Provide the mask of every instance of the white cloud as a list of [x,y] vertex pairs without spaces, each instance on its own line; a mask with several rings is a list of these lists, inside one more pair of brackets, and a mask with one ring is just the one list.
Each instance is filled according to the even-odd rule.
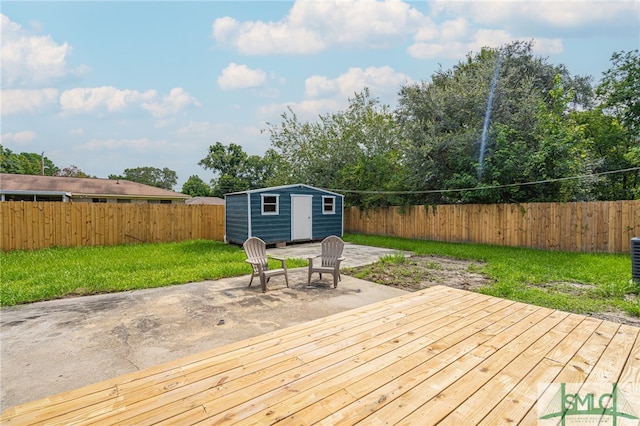
[[32,114],[43,110],[56,104],[59,90],[51,88],[47,89],[29,90],[21,90],[17,89],[9,90],[2,90],[0,93],[0,107],[3,116],[22,113],[28,113]]
[[345,100],[354,96],[354,93],[362,91],[367,86],[370,90],[372,95],[377,97],[384,98],[395,95],[401,85],[413,81],[408,75],[394,71],[390,66],[383,67],[370,67],[365,69],[357,68],[351,68],[343,74],[332,80],[322,76],[312,76],[306,80],[306,95],[310,97],[316,97],[322,95],[339,95]]
[[212,35],[219,46],[235,48],[242,54],[251,55],[286,54],[305,54],[319,52],[335,46],[384,47],[403,40],[403,38],[423,27],[429,22],[428,18],[408,4],[397,0],[373,1],[312,1],[298,0],[293,5],[287,17],[277,22],[249,21],[241,23],[230,17],[226,17],[215,20],[212,26]]
[[156,118],[166,117],[175,114],[192,105],[199,105],[198,101],[181,88],[173,88],[168,95],[158,100],[158,93],[154,90],[141,91],[126,89],[118,89],[112,86],[101,86],[103,87],[69,89],[60,95],[60,104],[63,112],[80,114],[85,113],[97,113],[102,114],[122,111],[131,108],[140,108],[147,111]]
[[161,118],[174,115],[191,106],[200,106],[199,102],[192,96],[182,88],[173,88],[168,95],[163,97],[162,101],[147,102],[143,103],[142,108],[148,111],[156,118]]
[[534,41],[533,53],[543,56],[562,53],[564,49],[562,38],[570,31],[582,37],[594,34],[594,28],[613,30],[621,26],[637,27],[637,18],[640,11],[638,0],[620,0],[610,1],[588,0],[560,1],[550,0],[520,1],[458,1],[443,0],[429,2],[431,24],[413,34],[414,42],[407,50],[412,57],[420,59],[436,59],[440,58],[455,59],[485,47],[499,47],[515,40]]
[[265,105],[259,108],[258,111],[264,122],[277,122],[283,112],[288,111],[287,108],[290,107],[301,121],[315,121],[319,115],[337,111],[346,107],[346,99],[342,101],[335,99],[330,99],[307,100],[298,102],[292,102],[272,104]]
[[31,142],[36,139],[36,133],[32,131],[21,131],[23,132],[11,133],[5,133],[0,136],[0,141],[4,144],[9,144],[21,146],[23,145],[27,145]]
[[240,89],[261,86],[266,80],[266,76],[265,72],[259,69],[251,69],[245,65],[241,65],[234,63],[230,63],[222,72],[222,73],[217,80],[218,86],[223,90]]
[[[590,0],[558,1],[554,0],[436,1],[426,2],[430,14],[424,14],[407,2],[397,0],[315,1],[297,0],[292,5],[287,16],[278,21],[238,21],[230,17],[218,18],[212,25],[212,35],[219,46],[236,49],[239,53],[249,55],[290,54],[304,54],[315,53],[333,48],[366,48],[387,47],[402,43],[411,36],[414,43],[407,48],[409,55],[418,59],[458,59],[486,47],[498,47],[516,40],[533,41],[533,52],[542,56],[562,53],[564,48],[562,39],[570,29],[575,36],[593,33],[592,26],[614,30],[620,25],[636,29],[640,3],[636,0],[618,0],[612,1]],[[319,79],[313,84],[323,84]]]
[[259,108],[258,112],[264,122],[277,122],[282,114],[289,107],[293,110],[299,119],[303,121],[315,121],[321,115],[345,109],[348,105],[348,99],[354,98],[355,94],[363,91],[365,87],[369,88],[371,96],[377,98],[384,104],[394,104],[398,89],[401,85],[411,82],[411,78],[407,75],[396,71],[392,67],[385,66],[381,67],[371,67],[364,69],[355,67],[348,70],[334,79],[318,75],[310,77],[305,81],[305,97],[312,98],[297,102],[277,103],[265,105]]
[[156,99],[157,93],[153,89],[145,92],[140,92],[136,90],[121,90],[111,86],[102,86],[91,88],[77,88],[68,90],[63,92],[60,97],[60,104],[64,112],[77,113],[88,113],[96,111],[105,111],[112,112],[124,109],[129,106]]
[[163,149],[169,145],[165,140],[154,140],[146,138],[141,138],[139,139],[93,139],[79,146],[79,150],[90,151],[132,151],[138,153],[145,153],[154,152],[160,149]]
[[543,25],[560,29],[565,29],[581,27],[588,27],[595,23],[617,25],[637,21],[639,8],[637,0],[616,0],[612,1],[588,0],[559,1],[555,0],[519,1],[481,1],[483,2],[442,0],[430,2],[432,15],[445,14],[459,16],[465,16],[481,25],[502,26],[507,25],[511,28],[517,28],[523,25]]
[[175,132],[175,134],[181,137],[191,137],[199,135],[205,135],[209,133],[212,128],[212,124],[207,121],[198,122],[192,121],[186,125],[179,128]]
[[49,84],[68,75],[86,72],[86,66],[70,69],[67,64],[67,59],[72,50],[68,43],[57,44],[50,36],[34,35],[26,31],[18,24],[11,21],[5,14],[0,14],[0,23],[2,43],[0,49],[0,67],[2,76],[1,80],[3,87],[36,87]]
[[[439,58],[458,59],[473,51],[477,52],[486,47],[498,48],[519,38],[504,29],[474,28],[473,24],[465,18],[457,18],[449,21],[445,21],[438,26],[430,27],[429,31],[419,31],[413,38],[417,41],[406,49],[412,57],[419,59],[435,59]],[[541,55],[557,54],[563,52],[563,45],[560,39],[525,37],[524,40],[534,40],[534,53]]]

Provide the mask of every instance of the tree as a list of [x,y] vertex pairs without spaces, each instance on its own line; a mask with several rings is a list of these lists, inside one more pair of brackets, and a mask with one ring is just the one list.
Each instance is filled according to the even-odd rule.
[[[498,202],[531,201],[531,191],[495,190],[436,192],[443,190],[486,187],[527,181],[522,164],[539,149],[540,144],[538,118],[546,108],[552,109],[555,101],[552,92],[556,86],[562,92],[565,108],[585,108],[591,101],[591,92],[587,77],[571,77],[563,66],[554,66],[532,55],[532,43],[515,42],[498,49],[483,48],[477,55],[470,55],[451,70],[437,72],[430,83],[423,82],[408,85],[401,88],[398,115],[410,143],[406,158],[409,170],[407,183],[412,190],[432,193],[414,197],[415,203],[467,202]],[[486,123],[489,97],[493,99],[491,107],[490,122]],[[480,164],[480,151],[484,144],[485,164]],[[482,141],[484,125],[487,125],[486,144]],[[563,124],[564,116],[556,115]]]
[[304,183],[322,188],[339,191],[346,190],[346,203],[363,207],[372,207],[394,203],[394,197],[374,192],[391,190],[401,188],[402,180],[403,142],[401,129],[389,109],[370,96],[369,90],[365,89],[350,99],[347,110],[320,116],[317,122],[300,122],[292,109],[282,115],[282,122],[276,125],[271,124],[269,129],[272,147],[273,164],[275,172],[271,184],[281,184]]
[[200,177],[196,175],[192,175],[183,185],[181,193],[189,195],[193,197],[199,196],[202,197],[207,197],[211,196],[212,192],[211,187],[204,182]]
[[[618,52],[611,55],[612,67],[603,74],[603,78],[596,90],[600,104],[596,110],[584,113],[581,117],[593,137],[593,149],[602,161],[595,171],[602,172],[640,167],[640,95],[640,57],[638,49],[630,52]],[[596,187],[597,198],[607,200],[640,198],[640,171],[632,170],[624,173],[612,174],[601,177]]]
[[72,165],[64,168],[58,172],[57,176],[65,177],[86,178],[91,178],[91,176],[87,174],[74,165]]
[[161,169],[152,167],[137,167],[139,168],[124,169],[124,175],[109,175],[109,179],[122,179],[140,183],[172,191],[178,180],[176,172],[166,168]]
[[19,174],[23,174],[23,170],[18,155],[13,153],[12,151],[0,145],[0,173]]
[[214,172],[214,177],[211,181],[212,195],[221,197],[228,193],[241,191],[263,187],[270,173],[269,165],[259,156],[255,155],[249,156],[245,153],[241,146],[233,143],[227,146],[223,145],[220,141],[215,144],[210,146],[208,155],[198,163],[204,168]]
[[527,192],[527,199],[533,201],[551,201],[560,202],[588,199],[589,187],[588,182],[576,179],[560,180],[555,179],[569,178],[591,173],[591,163],[588,153],[584,127],[578,124],[567,111],[572,95],[563,88],[558,75],[554,88],[549,91],[550,103],[541,102],[537,116],[534,138],[536,142],[535,150],[527,155],[522,177],[528,181],[554,180],[545,184],[530,186]]
[[640,138],[640,56],[638,49],[630,52],[617,52],[613,54],[611,60],[613,64],[612,68],[604,72],[604,76],[596,91],[602,103],[602,107],[618,119],[624,128],[628,131],[630,135],[636,138]]
[[4,173],[36,175],[56,176],[60,170],[52,161],[42,154],[24,152],[19,154],[16,154],[0,145],[0,172]]

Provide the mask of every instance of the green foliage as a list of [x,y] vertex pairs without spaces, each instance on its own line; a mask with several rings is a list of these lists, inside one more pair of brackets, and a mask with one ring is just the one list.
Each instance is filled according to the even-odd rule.
[[87,178],[91,178],[93,177],[89,175],[84,172],[76,166],[75,165],[71,165],[71,166],[63,168],[57,175],[58,176],[64,177]]
[[228,193],[241,191],[258,188],[265,186],[265,182],[272,174],[269,157],[262,158],[256,155],[248,156],[244,151],[241,146],[233,143],[227,146],[217,141],[216,144],[210,146],[208,155],[198,163],[204,168],[213,171],[216,176],[211,180],[212,194],[214,196],[221,197]]
[[14,153],[10,150],[0,145],[0,173],[35,175],[55,176],[59,175],[60,170],[52,161],[42,154],[24,152],[19,154]]
[[602,80],[596,91],[601,100],[603,107],[611,111],[612,115],[618,118],[620,122],[633,138],[640,138],[640,98],[638,94],[640,93],[640,54],[638,50],[634,50],[629,52],[616,52],[611,56],[612,67],[605,72]]
[[196,197],[198,196],[203,197],[207,197],[212,196],[212,191],[209,185],[206,184],[200,177],[196,175],[192,175],[183,185],[181,193]]
[[395,204],[399,201],[392,196],[371,191],[391,191],[402,189],[404,169],[403,164],[405,144],[400,128],[392,113],[376,99],[371,98],[369,90],[365,90],[349,100],[349,105],[345,111],[320,116],[318,122],[300,122],[292,109],[282,115],[282,122],[278,125],[270,125],[269,131],[273,149],[272,154],[275,175],[269,181],[270,185],[302,183],[346,193],[345,204],[368,208]]
[[[606,171],[640,167],[640,95],[640,55],[638,50],[627,52],[617,52],[612,55],[612,67],[604,73],[603,79],[595,91],[601,103],[598,109],[583,114],[583,118],[588,124],[593,136],[593,149],[600,154],[601,162],[597,171]],[[601,178],[596,188],[596,198],[605,200],[626,199],[640,199],[640,172],[635,170],[625,173]]]
[[[591,96],[588,81],[580,77],[572,78],[563,67],[556,67],[532,55],[532,44],[516,42],[498,49],[484,49],[475,56],[470,55],[451,70],[437,72],[430,83],[423,82],[403,87],[400,93],[400,105],[398,113],[411,144],[407,157],[409,187],[415,191],[437,191],[445,189],[481,188],[472,191],[440,192],[417,197],[416,203],[439,203],[474,202],[485,203],[577,199],[578,195],[564,184],[546,185],[543,189],[525,188],[507,188],[489,189],[489,187],[560,177],[564,178],[578,174],[585,169],[581,156],[568,158],[555,156],[576,154],[582,143],[580,127],[567,120],[567,107],[584,107],[590,103]],[[492,108],[483,173],[479,176],[479,159],[482,131],[494,73],[499,70]]]
[[[248,155],[239,145],[216,142],[198,164],[214,173],[209,186],[197,176],[190,177],[181,190],[193,196],[222,196],[227,193],[269,186],[302,183],[346,194],[345,204],[370,209],[387,206],[434,205],[445,203],[508,203],[640,199],[640,63],[639,50],[612,54],[611,65],[594,91],[590,77],[572,76],[563,65],[555,65],[533,54],[533,42],[516,41],[498,48],[484,48],[476,53],[472,52],[450,69],[436,71],[429,80],[408,84],[400,88],[398,105],[395,111],[372,96],[367,88],[350,99],[345,110],[319,116],[316,121],[301,121],[290,107],[282,114],[280,123],[267,124],[272,147],[262,156]],[[43,159],[46,175],[89,177],[75,166],[59,169],[47,158],[35,153],[16,154],[0,145],[0,173],[41,174]],[[177,182],[176,173],[166,168],[141,167],[126,170],[123,176],[111,176],[172,190]],[[483,162],[480,166],[480,152],[485,115],[491,90],[494,94]]]
[[167,168],[160,169],[153,167],[139,167],[137,168],[124,169],[124,175],[109,175],[109,178],[114,180],[119,179],[127,180],[172,191],[177,182],[177,176],[176,172]]

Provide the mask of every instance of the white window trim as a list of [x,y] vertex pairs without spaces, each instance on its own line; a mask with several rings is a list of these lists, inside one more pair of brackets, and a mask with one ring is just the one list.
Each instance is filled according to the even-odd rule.
[[[336,212],[336,197],[334,196],[322,196],[322,214],[335,214]],[[324,206],[325,208],[325,199],[332,199],[332,210],[330,211],[325,211]]]
[[[261,214],[264,215],[279,215],[279,194],[261,194]],[[276,211],[274,212],[265,212],[264,208],[265,204],[265,197],[275,197],[276,199]]]

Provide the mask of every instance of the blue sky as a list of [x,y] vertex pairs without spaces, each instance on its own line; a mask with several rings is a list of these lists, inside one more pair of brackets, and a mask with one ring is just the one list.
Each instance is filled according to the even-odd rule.
[[409,82],[428,81],[439,68],[447,69],[484,46],[497,47],[515,40],[534,40],[536,53],[555,64],[565,64],[573,75],[591,75],[596,83],[610,66],[612,52],[640,49],[640,0],[617,1],[428,1],[424,2],[384,1],[165,1],[40,2],[4,0],[1,5],[1,144],[15,152],[42,152],[61,168],[75,165],[89,175],[106,178],[110,174],[122,174],[124,169],[147,166],[172,169],[178,173],[177,191],[192,174],[208,182],[214,175],[197,164],[215,142],[240,144],[247,153],[262,155],[270,146],[266,123],[278,123],[289,105],[301,120],[315,120],[319,115],[344,109],[353,94],[369,86],[372,95],[393,107],[400,87]]

